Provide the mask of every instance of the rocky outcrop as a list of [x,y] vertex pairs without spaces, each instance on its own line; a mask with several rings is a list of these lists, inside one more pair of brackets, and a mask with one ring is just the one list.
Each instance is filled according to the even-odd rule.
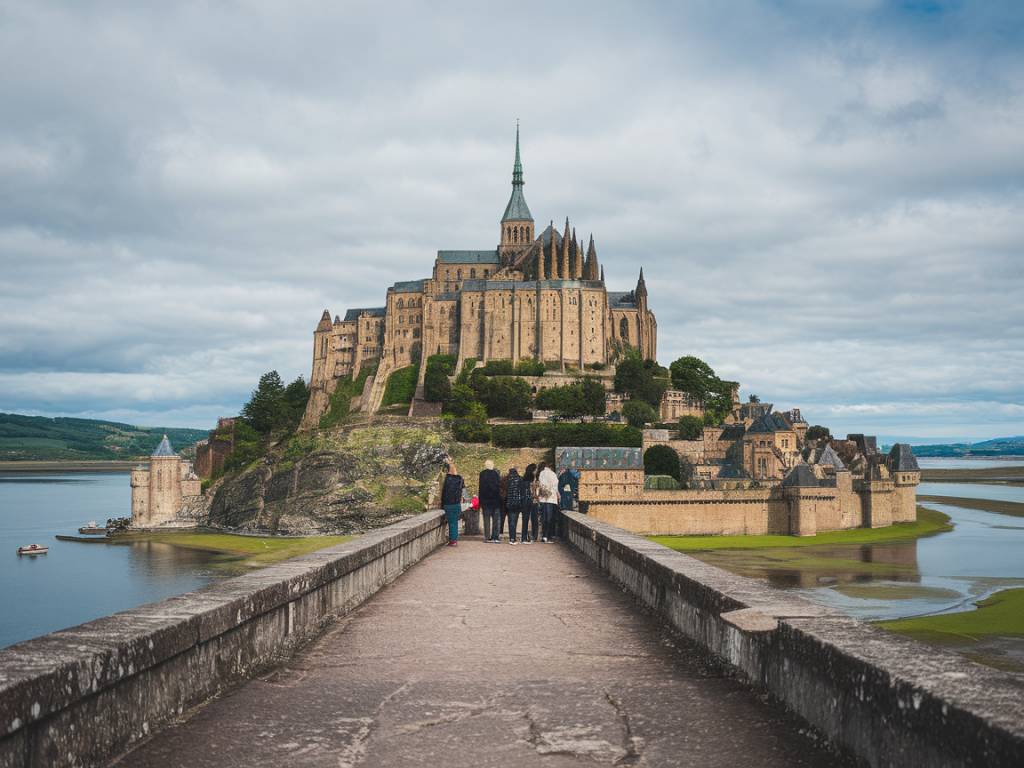
[[441,428],[418,425],[390,425],[359,428],[341,432],[297,436],[263,462],[225,480],[217,488],[211,504],[209,525],[239,530],[311,534],[326,533],[354,534],[386,525],[425,510],[445,458],[447,437]]

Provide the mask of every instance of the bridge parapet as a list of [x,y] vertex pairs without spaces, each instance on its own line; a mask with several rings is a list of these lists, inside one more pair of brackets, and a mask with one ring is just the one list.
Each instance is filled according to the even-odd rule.
[[1019,682],[1000,672],[968,661],[964,657],[895,635],[751,579],[737,576],[618,528],[577,513],[565,513],[569,543],[676,629],[740,670],[751,682],[763,687],[833,741],[874,766],[1024,766],[1024,699]]
[[270,664],[319,631],[330,618],[346,614],[448,539],[443,511],[431,511],[369,533],[357,539],[214,584],[202,589],[36,638],[0,651],[0,766],[76,766],[101,764],[188,709]]

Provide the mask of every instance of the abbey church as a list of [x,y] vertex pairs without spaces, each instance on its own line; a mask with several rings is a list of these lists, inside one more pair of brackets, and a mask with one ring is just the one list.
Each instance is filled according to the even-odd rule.
[[[465,360],[540,360],[551,369],[570,371],[612,364],[627,346],[638,350],[644,359],[656,359],[657,323],[649,307],[642,267],[634,289],[623,292],[608,291],[592,234],[584,246],[567,219],[560,233],[552,222],[538,234],[523,192],[524,180],[517,127],[511,195],[500,222],[499,245],[485,250],[438,250],[430,277],[397,282],[388,289],[384,306],[349,309],[342,317],[325,311],[315,331],[310,401],[303,424],[313,427],[327,407],[339,379],[355,377],[364,366],[377,364],[376,375],[369,380],[360,406],[365,412],[378,410],[389,373],[435,354],[456,355],[459,370]],[[420,366],[420,388],[426,366]]]

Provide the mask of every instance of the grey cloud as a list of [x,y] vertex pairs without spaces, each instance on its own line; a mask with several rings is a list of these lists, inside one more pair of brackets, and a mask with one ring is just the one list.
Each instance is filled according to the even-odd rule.
[[837,426],[919,435],[1023,432],[1022,283],[1024,164],[1024,55],[1005,30],[1021,28],[1014,4],[965,3],[938,18],[853,0],[824,14],[816,3],[638,4],[627,7],[449,4],[391,6],[386,16],[370,4],[210,5],[24,3],[0,9],[0,268],[0,410],[135,415],[142,421],[207,425],[216,413],[236,410],[261,372],[276,367],[288,378],[308,372],[312,330],[321,310],[380,303],[390,281],[427,275],[437,248],[493,246],[508,189],[513,121],[522,119],[528,200],[539,222],[571,216],[578,232],[593,232],[613,288],[630,288],[642,263],[659,320],[661,361],[694,352],[769,401],[808,408]]

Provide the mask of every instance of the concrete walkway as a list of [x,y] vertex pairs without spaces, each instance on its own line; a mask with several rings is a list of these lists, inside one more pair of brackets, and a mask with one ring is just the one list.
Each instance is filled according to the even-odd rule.
[[188,767],[259,766],[421,766],[442,767],[626,765],[671,766],[839,766],[848,764],[807,736],[799,723],[726,674],[689,643],[671,635],[563,545],[493,545],[465,538],[457,548],[444,548],[416,566],[273,673],[247,683],[191,714],[185,722],[161,733],[120,760],[117,766]]

